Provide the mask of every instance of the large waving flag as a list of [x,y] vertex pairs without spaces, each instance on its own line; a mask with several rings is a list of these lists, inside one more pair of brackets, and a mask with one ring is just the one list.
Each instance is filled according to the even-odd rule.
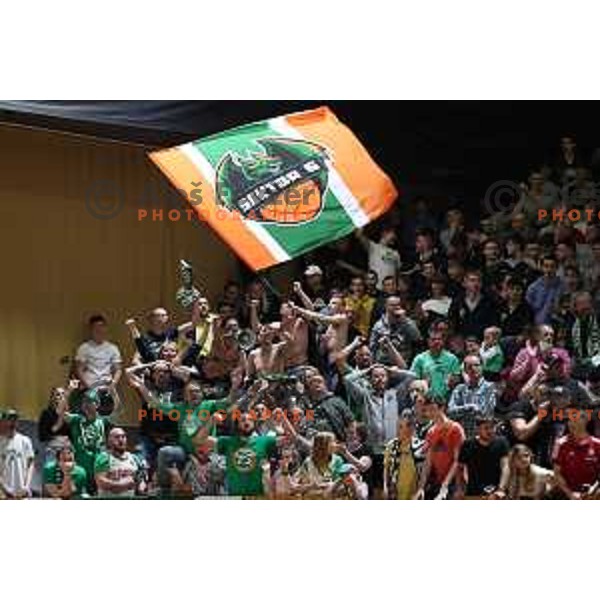
[[195,210],[252,269],[259,270],[287,261],[321,245],[338,239],[365,225],[385,212],[398,196],[392,182],[376,164],[350,130],[326,107],[246,125],[176,147],[151,153],[150,157],[186,197]]

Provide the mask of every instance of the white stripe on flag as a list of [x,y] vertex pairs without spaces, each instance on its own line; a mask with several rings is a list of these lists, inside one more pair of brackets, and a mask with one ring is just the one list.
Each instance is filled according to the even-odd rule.
[[[261,224],[256,221],[242,218],[241,221],[248,230],[268,249],[278,262],[284,262],[290,260],[290,256],[272,236],[265,230]],[[215,172],[213,167],[203,154],[196,147],[193,143],[190,143],[179,146],[179,150],[199,169],[205,179],[207,179],[215,188]]]
[[[328,185],[329,187],[340,203],[349,217],[357,228],[362,228],[370,221],[369,217],[362,208],[360,204],[332,164],[329,170]],[[283,135],[289,137],[299,139],[305,139],[303,135],[286,121],[284,117],[278,117],[269,120],[269,126]]]

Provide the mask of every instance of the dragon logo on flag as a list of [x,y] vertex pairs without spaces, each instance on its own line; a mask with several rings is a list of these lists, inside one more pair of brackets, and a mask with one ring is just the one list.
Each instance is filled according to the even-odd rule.
[[216,195],[218,203],[225,208],[239,212],[245,219],[288,225],[297,225],[311,221],[318,217],[322,209],[324,196],[328,182],[328,154],[324,147],[312,142],[276,137],[256,139],[257,150],[248,149],[243,153],[231,151],[224,155],[216,169]]

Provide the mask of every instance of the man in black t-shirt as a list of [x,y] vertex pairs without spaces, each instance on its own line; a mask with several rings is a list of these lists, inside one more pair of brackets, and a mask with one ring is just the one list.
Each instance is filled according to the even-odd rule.
[[566,425],[568,418],[568,408],[573,407],[579,408],[587,406],[575,397],[572,390],[563,386],[555,386],[545,383],[540,385],[530,394],[522,394],[522,398],[513,404],[507,416],[510,423],[513,442],[526,444],[533,452],[535,464],[548,469],[552,468],[552,453],[556,440],[566,433]]
[[461,498],[465,496],[475,497],[493,494],[497,498],[501,497],[508,478],[508,463],[509,443],[505,437],[496,435],[493,418],[480,417],[477,421],[477,433],[475,437],[466,440],[461,449],[458,460],[459,466],[457,473],[457,493],[454,498]]
[[564,360],[560,354],[551,351],[534,374],[522,388],[519,395],[520,399],[510,407],[507,417],[510,423],[513,441],[526,444],[534,453],[534,462],[539,466],[552,469],[552,454],[556,440],[565,434],[569,408],[586,408],[593,404],[589,392],[581,382],[573,379],[567,375]]
[[506,337],[521,336],[534,321],[534,312],[524,299],[525,286],[522,280],[515,278],[510,278],[507,283],[507,288],[508,294],[506,298],[499,306],[499,325],[502,331],[502,335]]
[[493,298],[482,290],[482,282],[481,273],[476,270],[471,270],[466,273],[463,282],[463,293],[453,298],[448,314],[448,319],[454,332],[464,338],[474,336],[481,339],[486,328],[492,326],[497,326],[499,322],[499,313],[497,304]]
[[158,451],[162,446],[176,445],[178,438],[178,421],[181,415],[177,418],[172,418],[168,415],[183,403],[183,389],[185,384],[189,379],[189,372],[163,361],[158,361],[152,365],[149,378],[145,378],[141,372],[147,367],[143,365],[130,367],[125,371],[129,385],[137,392],[141,405],[138,411],[138,417],[140,424],[140,444],[145,460],[153,470]]
[[137,353],[132,362],[135,364],[142,363],[149,363],[158,359],[163,345],[168,342],[176,342],[179,336],[191,328],[191,324],[188,323],[179,327],[170,326],[169,322],[170,320],[168,312],[162,306],[154,309],[149,313],[148,318],[149,329],[143,335],[138,329],[134,319],[128,319],[126,322],[136,347]]

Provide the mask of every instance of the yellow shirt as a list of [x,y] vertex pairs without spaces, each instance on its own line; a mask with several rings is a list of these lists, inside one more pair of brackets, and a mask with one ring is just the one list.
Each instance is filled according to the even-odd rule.
[[200,356],[204,357],[209,355],[212,349],[213,341],[213,333],[209,323],[205,322],[203,323],[199,323],[196,327],[196,336],[195,338],[197,342],[201,341],[206,334],[206,338],[202,347],[200,351]]
[[350,296],[346,298],[346,306],[354,312],[354,319],[353,324],[360,333],[362,335],[366,337],[369,333],[372,311],[376,300],[373,297],[365,295],[358,299]]
[[410,446],[410,442],[402,443],[400,450],[400,459],[397,478],[397,489],[396,496],[398,500],[409,500],[413,497],[417,490],[418,484],[417,471]]

